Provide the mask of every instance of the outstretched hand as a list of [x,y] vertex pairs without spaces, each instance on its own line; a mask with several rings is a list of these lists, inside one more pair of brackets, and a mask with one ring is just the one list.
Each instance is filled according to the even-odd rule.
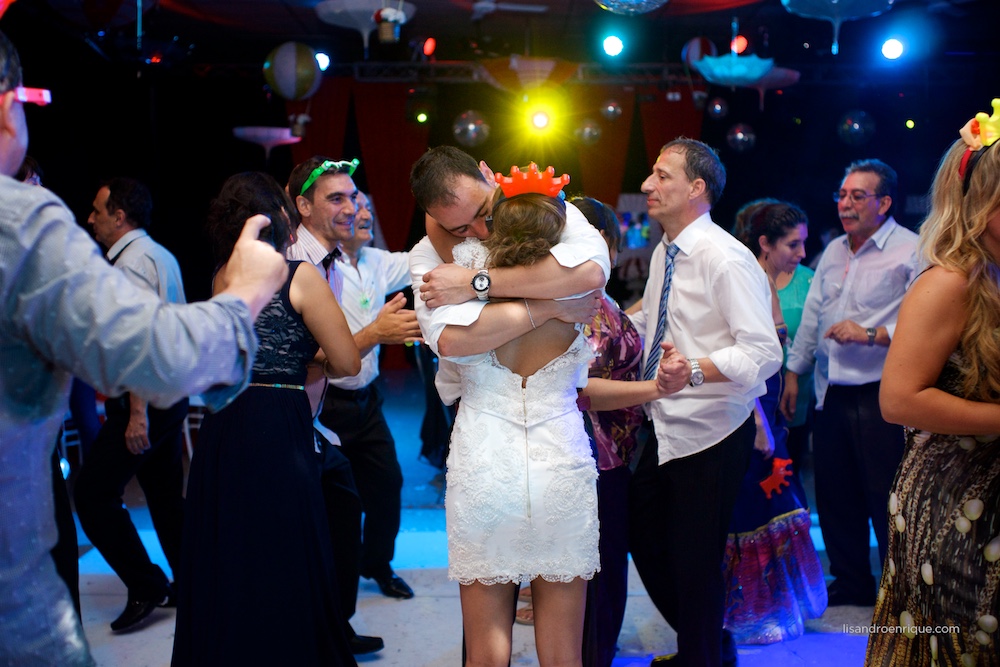
[[417,322],[416,314],[413,310],[405,309],[406,299],[404,293],[398,293],[382,307],[377,317],[371,326],[375,328],[376,338],[380,344],[399,344],[411,342],[422,342],[421,331]]

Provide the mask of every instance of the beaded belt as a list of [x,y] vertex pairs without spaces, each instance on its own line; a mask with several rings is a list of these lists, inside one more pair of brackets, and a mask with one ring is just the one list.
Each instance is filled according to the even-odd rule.
[[293,390],[304,391],[305,389],[304,385],[272,383],[260,383],[252,382],[247,385],[253,387],[260,387],[282,389],[289,389]]

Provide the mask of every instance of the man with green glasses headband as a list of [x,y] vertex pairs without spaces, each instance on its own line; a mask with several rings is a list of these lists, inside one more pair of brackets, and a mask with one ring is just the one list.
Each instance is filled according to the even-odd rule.
[[[341,608],[346,620],[355,613],[359,575],[375,579],[383,593],[392,597],[413,597],[409,586],[392,571],[390,563],[399,522],[402,476],[393,446],[378,448],[355,447],[324,427],[326,434],[344,448],[323,442],[321,449],[322,483],[329,519]],[[342,252],[340,246],[354,237],[359,194],[352,178],[360,160],[334,160],[316,156],[294,167],[287,184],[302,220],[296,242],[286,250],[287,257],[311,262],[324,272],[338,301],[342,300],[343,276],[334,259]],[[381,344],[397,342],[413,327],[405,328],[416,319],[411,311],[391,310],[386,306],[372,323],[355,332],[354,339],[363,358]],[[381,638],[357,635],[349,625],[345,630],[353,651],[357,654],[374,652],[384,647]],[[327,389],[326,378],[306,389],[315,397],[319,425],[334,423],[322,401]],[[371,470],[372,466],[383,473],[382,484],[356,485],[355,478]],[[361,532],[361,511],[366,512],[364,541]],[[376,535],[374,528],[388,526]]]
[[332,170],[335,173],[346,173],[350,176],[353,176],[354,172],[361,162],[356,158],[350,161],[340,161],[326,160],[312,170],[299,189],[298,195],[304,195],[321,176]]

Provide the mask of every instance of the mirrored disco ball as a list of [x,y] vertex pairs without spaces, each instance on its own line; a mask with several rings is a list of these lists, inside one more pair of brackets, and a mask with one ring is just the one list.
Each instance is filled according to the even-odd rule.
[[841,119],[837,129],[839,138],[846,144],[854,146],[860,146],[871,140],[875,133],[876,127],[874,119],[863,110],[850,110]]
[[746,124],[738,123],[730,128],[727,134],[727,142],[730,147],[738,152],[744,152],[753,148],[756,142],[756,134],[752,127]]
[[579,143],[589,146],[597,143],[600,139],[602,135],[602,130],[599,124],[591,119],[583,121],[574,132],[574,136]]
[[485,142],[489,137],[491,129],[485,118],[480,112],[473,110],[468,110],[457,116],[453,124],[453,134],[457,142],[466,147],[473,147],[478,146]]
[[650,12],[666,4],[668,0],[595,0],[595,3],[602,8],[613,13],[623,15],[635,15]]

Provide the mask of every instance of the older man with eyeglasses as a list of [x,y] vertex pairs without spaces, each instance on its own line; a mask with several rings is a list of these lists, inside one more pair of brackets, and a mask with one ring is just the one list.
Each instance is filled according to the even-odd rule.
[[917,274],[917,234],[897,224],[890,213],[897,190],[896,171],[875,158],[851,163],[834,198],[845,234],[831,242],[820,259],[805,305],[801,324],[788,355],[785,390],[780,409],[791,419],[795,409],[799,375],[815,368],[817,407],[813,438],[817,508],[834,582],[828,587],[829,605],[874,605],[877,588],[870,561],[869,518],[878,542],[880,561],[884,561],[888,530],[886,504],[893,479],[904,450],[902,428],[883,421],[879,407],[879,387],[885,358],[905,291]]

